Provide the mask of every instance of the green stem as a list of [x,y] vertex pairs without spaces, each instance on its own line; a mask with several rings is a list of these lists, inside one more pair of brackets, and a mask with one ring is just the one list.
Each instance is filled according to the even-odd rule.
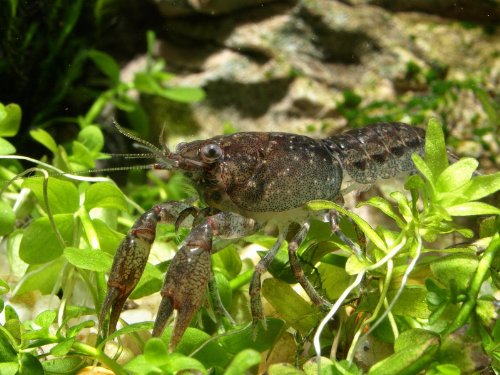
[[91,219],[89,213],[83,205],[82,205],[77,214],[80,219],[82,224],[88,241],[92,249],[100,249],[100,245],[97,233],[94,227]]
[[107,356],[101,351],[93,347],[79,342],[75,342],[72,347],[76,351],[87,356],[92,357],[96,359],[105,365],[110,369],[117,375],[122,375],[120,374],[127,375],[126,371],[113,360]]
[[245,272],[239,275],[230,281],[230,286],[232,290],[233,291],[237,290],[243,286],[244,285],[250,282],[254,270],[253,269]]
[[496,232],[478,265],[467,294],[467,300],[462,306],[458,314],[455,319],[444,333],[444,335],[448,335],[464,325],[467,321],[476,304],[481,286],[486,278],[494,258],[500,252],[500,234]]

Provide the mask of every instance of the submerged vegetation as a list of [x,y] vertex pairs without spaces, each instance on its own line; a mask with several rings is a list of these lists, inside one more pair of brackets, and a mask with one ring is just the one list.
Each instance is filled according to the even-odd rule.
[[[110,157],[101,125],[116,116],[143,138],[150,137],[150,123],[144,103],[136,95],[165,98],[178,103],[199,103],[206,95],[201,88],[174,85],[175,75],[165,71],[165,62],[154,54],[154,32],[145,36],[146,65],[129,80],[121,78],[119,58],[95,41],[105,34],[107,22],[116,10],[117,2],[99,1],[45,4],[37,1],[31,9],[24,2],[6,1],[2,16],[0,77],[9,77],[10,93],[2,85],[0,109],[0,179],[3,183],[0,200],[0,374],[74,374],[89,366],[107,367],[117,374],[175,374],[184,371],[206,374],[240,374],[266,371],[270,374],[414,374],[424,371],[432,375],[470,373],[487,369],[500,372],[500,324],[498,320],[500,252],[498,193],[500,182],[498,167],[498,104],[477,78],[450,80],[435,70],[425,71],[408,63],[408,79],[429,84],[425,93],[402,95],[398,101],[365,102],[354,90],[346,90],[337,105],[338,113],[351,126],[361,126],[377,121],[428,122],[424,158],[412,157],[420,173],[406,179],[405,190],[362,202],[383,214],[387,221],[375,227],[356,214],[330,201],[311,201],[305,210],[335,209],[342,215],[341,228],[363,251],[357,255],[323,223],[315,222],[297,252],[306,274],[317,289],[335,304],[330,311],[321,311],[297,290],[284,245],[269,268],[272,277],[263,281],[262,294],[269,304],[266,331],[261,328],[253,338],[247,291],[255,264],[241,255],[249,246],[261,256],[276,241],[272,234],[256,234],[229,244],[221,242],[223,249],[212,256],[212,265],[222,301],[237,322],[236,326],[215,314],[209,300],[199,312],[173,354],[166,349],[171,331],[169,327],[161,338],[150,338],[151,316],[134,320],[106,338],[97,334],[96,319],[106,291],[106,280],[116,248],[137,217],[158,202],[193,198],[181,175],[169,174],[165,180],[152,172],[124,171],[127,183],[119,184],[106,177],[89,177],[88,172]],[[471,127],[472,141],[491,174],[481,174],[477,160],[466,156],[449,165],[446,144],[459,145],[461,140],[449,136],[448,115],[462,93],[471,94],[480,105]],[[166,225],[160,227],[153,256],[131,300],[158,294],[171,257],[189,231]],[[82,21],[90,19],[95,35],[82,29]],[[48,47],[42,47],[49,37],[53,37]]]

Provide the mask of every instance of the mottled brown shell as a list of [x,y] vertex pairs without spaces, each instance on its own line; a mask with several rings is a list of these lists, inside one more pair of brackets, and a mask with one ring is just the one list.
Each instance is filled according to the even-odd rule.
[[422,155],[424,146],[424,130],[400,123],[380,123],[363,128],[353,130],[321,140],[316,140],[306,136],[286,133],[243,132],[182,145],[177,150],[178,159],[201,161],[200,150],[209,145],[217,146],[222,151],[220,157],[195,171],[190,171],[190,176],[201,196],[209,206],[222,210],[247,214],[252,213],[281,212],[300,207],[309,200],[320,199],[334,200],[339,193],[343,178],[347,177],[360,184],[370,184],[379,179],[393,177],[403,172],[412,172],[414,168],[411,156],[415,151]]

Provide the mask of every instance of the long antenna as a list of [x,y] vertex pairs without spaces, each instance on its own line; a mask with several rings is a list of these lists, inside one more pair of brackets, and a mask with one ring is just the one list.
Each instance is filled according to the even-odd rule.
[[155,154],[162,155],[162,150],[157,147],[151,143],[147,141],[128,132],[127,130],[120,126],[116,120],[114,120],[113,123],[119,132],[128,138],[133,140],[143,145],[147,149]]

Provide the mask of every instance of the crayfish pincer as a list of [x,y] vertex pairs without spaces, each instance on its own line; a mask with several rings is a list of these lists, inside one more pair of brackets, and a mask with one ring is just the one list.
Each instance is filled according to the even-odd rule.
[[[239,238],[254,233],[268,223],[277,225],[279,232],[277,241],[256,266],[250,285],[251,310],[254,324],[265,323],[260,295],[261,275],[266,271],[287,235],[290,224],[297,223],[302,225],[289,242],[288,251],[291,268],[296,278],[314,304],[327,308],[331,305],[314,288],[302,271],[296,252],[307,233],[313,214],[303,209],[304,204],[313,199],[337,200],[353,186],[371,184],[377,180],[415,171],[411,157],[413,153],[423,154],[425,131],[421,129],[400,123],[379,123],[319,140],[300,135],[284,133],[244,132],[194,142],[179,144],[174,153],[166,147],[161,149],[134,137],[157,158],[156,168],[182,171],[190,180],[208,209],[198,209],[181,202],[168,202],[157,205],[142,215],[136,222],[117,250],[108,282],[108,290],[99,318],[101,330],[110,309],[108,332],[114,331],[125,301],[136,286],[145,267],[158,222],[193,227],[170,264],[162,291],[162,300],[153,332],[156,337],[161,334],[173,310],[178,310],[170,345],[171,351],[179,341],[195,313],[200,307],[211,279],[212,238]],[[317,218],[331,223],[333,231],[337,228],[333,212],[317,212]]]

